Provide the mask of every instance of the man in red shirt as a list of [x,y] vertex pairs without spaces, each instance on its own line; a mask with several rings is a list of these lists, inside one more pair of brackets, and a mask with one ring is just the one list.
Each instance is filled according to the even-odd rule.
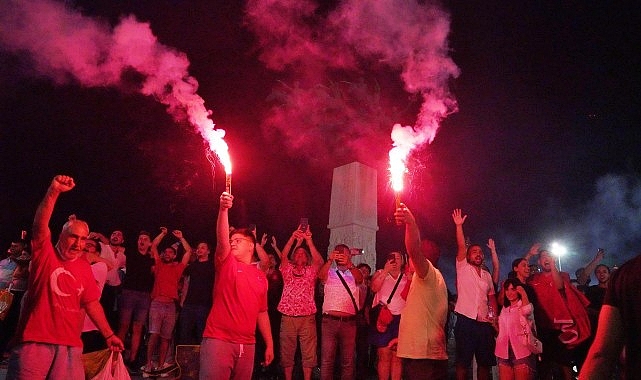
[[59,195],[74,188],[75,184],[71,177],[58,175],[52,181],[44,198],[37,209],[33,226],[31,273],[28,283],[28,292],[24,299],[23,310],[16,334],[17,345],[12,350],[6,379],[65,379],[84,378],[84,370],[81,359],[82,349],[81,331],[85,312],[98,328],[112,350],[120,351],[124,348],[121,340],[114,334],[107,321],[99,300],[100,294],[89,263],[83,254],[84,245],[89,233],[89,228],[86,222],[73,218],[68,221],[63,227],[58,241],[54,247],[51,241],[51,233],[48,224]]
[[213,305],[208,317],[201,346],[200,363],[200,380],[244,379],[249,380],[252,374],[255,349],[255,331],[257,326],[266,343],[265,358],[263,365],[269,365],[274,358],[273,343],[267,309],[267,280],[263,271],[251,262],[256,244],[255,236],[250,229],[236,229],[230,234],[228,212],[232,206],[233,198],[231,194],[225,192],[221,194],[216,230],[217,240],[215,254],[215,282],[213,294]]
[[[176,249],[171,246],[167,247],[159,254],[158,246],[168,232],[167,227],[161,227],[161,233],[152,241],[151,250],[155,263],[153,271],[155,278],[151,298],[151,302],[149,314],[149,328],[150,336],[147,349],[147,364],[141,368],[143,372],[162,371],[172,366],[165,361],[170,342],[172,338],[177,316],[176,309],[176,303],[178,299],[178,287],[181,276],[191,257],[191,248],[180,230],[175,230],[171,232],[182,244],[185,252],[180,262],[173,261],[177,255]],[[152,366],[153,353],[158,348],[158,366]]]

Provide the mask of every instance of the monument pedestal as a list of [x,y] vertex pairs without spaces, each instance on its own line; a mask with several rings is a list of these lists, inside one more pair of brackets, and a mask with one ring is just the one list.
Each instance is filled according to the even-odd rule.
[[331,252],[336,245],[345,244],[353,249],[358,249],[361,254],[353,257],[352,261],[355,265],[365,262],[374,270],[376,266],[376,234],[378,230],[377,219],[377,174],[375,170],[358,162],[354,162],[334,169],[333,176],[328,227],[330,231],[330,235],[328,252]]

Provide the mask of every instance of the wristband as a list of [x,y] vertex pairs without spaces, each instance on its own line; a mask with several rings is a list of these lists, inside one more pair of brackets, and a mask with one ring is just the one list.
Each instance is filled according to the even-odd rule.
[[106,337],[105,336],[105,340],[107,340],[114,336],[115,334],[116,333],[112,333],[112,334]]

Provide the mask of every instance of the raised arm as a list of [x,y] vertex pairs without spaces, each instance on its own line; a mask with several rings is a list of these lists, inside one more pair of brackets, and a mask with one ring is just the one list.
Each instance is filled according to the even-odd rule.
[[260,239],[255,246],[256,251],[260,262],[259,266],[261,270],[266,271],[269,269],[270,262],[269,257],[267,253],[264,248],[267,241],[267,234],[264,233]]
[[335,251],[331,251],[333,252],[329,253],[327,261],[323,264],[319,270],[318,275],[319,280],[324,284],[326,281],[328,277],[328,272],[333,263],[336,259],[336,254],[339,252]]
[[189,262],[191,257],[192,252],[192,248],[184,237],[184,236],[181,230],[173,230],[172,233],[181,243],[185,251],[185,252],[180,262],[186,266]]
[[163,239],[167,234],[169,230],[165,227],[160,227],[161,232],[154,238],[151,244],[151,250],[152,256],[155,262],[161,261],[160,260],[160,258],[158,250],[158,246]]
[[314,269],[319,270],[322,265],[324,264],[324,260],[314,244],[310,227],[308,226],[307,230],[302,234],[304,234],[304,238],[309,248],[312,258],[312,262],[311,264]]
[[279,258],[281,259],[281,263],[282,261],[282,256],[283,256],[282,252],[278,247],[277,242],[275,236],[271,236],[270,243],[270,244]]
[[524,306],[530,303],[530,301],[527,295],[527,293],[523,287],[523,286],[518,285],[520,286],[517,286],[516,291],[520,294],[522,303],[522,306]]
[[580,285],[586,284],[588,281],[591,273],[593,273],[596,267],[601,261],[605,255],[605,251],[599,247],[595,256],[584,268],[583,272],[578,276],[577,280]]
[[109,239],[99,232],[97,232],[93,231],[89,233],[88,238],[89,239],[95,240],[97,239],[103,244],[109,244]]
[[425,278],[432,264],[427,260],[421,251],[421,241],[420,232],[414,216],[407,206],[401,203],[401,207],[398,208],[395,213],[396,222],[405,225],[405,246],[416,273],[419,278]]
[[524,257],[526,261],[528,264],[529,266],[529,262],[530,258],[538,254],[541,247],[541,243],[535,242],[530,248]]
[[465,242],[465,238],[463,230],[463,225],[468,215],[462,215],[461,209],[454,209],[452,216],[454,222],[456,227],[457,253],[456,260],[461,261],[466,259],[466,252],[467,248]]
[[381,288],[383,284],[384,280],[391,269],[391,263],[393,259],[388,257],[385,264],[383,269],[375,271],[372,277],[370,285],[372,292],[377,293]]
[[233,204],[233,196],[227,192],[223,192],[220,197],[220,202],[216,227],[216,234],[217,240],[216,245],[215,256],[217,260],[222,261],[228,256],[231,250],[231,245],[229,241],[229,224],[228,213]]
[[495,287],[499,284],[500,270],[500,264],[495,244],[494,240],[490,238],[488,241],[487,246],[490,250],[491,254],[492,268],[492,280]]
[[[300,241],[302,237],[300,233],[300,225],[299,228],[293,232],[283,248],[281,260],[284,261],[289,261],[289,256],[291,253],[293,247],[297,247],[300,245]],[[296,243],[295,245],[293,244]]]
[[32,239],[35,241],[42,242],[51,238],[51,233],[49,227],[49,222],[58,197],[61,193],[69,191],[75,187],[75,184],[73,178],[65,175],[58,175],[53,178],[44,197],[39,205],[34,218],[33,227],[33,235]]

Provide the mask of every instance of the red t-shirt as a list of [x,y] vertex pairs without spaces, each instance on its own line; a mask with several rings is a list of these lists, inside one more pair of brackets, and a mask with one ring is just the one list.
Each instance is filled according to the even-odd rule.
[[181,276],[186,266],[181,262],[165,263],[159,260],[155,265],[154,271],[155,279],[153,289],[151,295],[152,300],[161,296],[177,300],[178,298],[178,284]]
[[36,342],[81,347],[83,344],[80,337],[84,319],[84,311],[82,307],[89,302],[96,301],[101,297],[89,263],[83,255],[74,261],[61,260],[56,253],[50,240],[40,241],[32,240],[32,246],[33,252],[27,293],[24,299],[24,306],[16,335],[17,342]]
[[238,262],[230,253],[223,262],[217,262],[215,281],[213,293],[213,304],[207,320],[203,336],[207,338],[213,338],[232,343],[243,344],[254,344],[258,313],[267,311],[267,292],[268,284],[265,274],[255,265]]

